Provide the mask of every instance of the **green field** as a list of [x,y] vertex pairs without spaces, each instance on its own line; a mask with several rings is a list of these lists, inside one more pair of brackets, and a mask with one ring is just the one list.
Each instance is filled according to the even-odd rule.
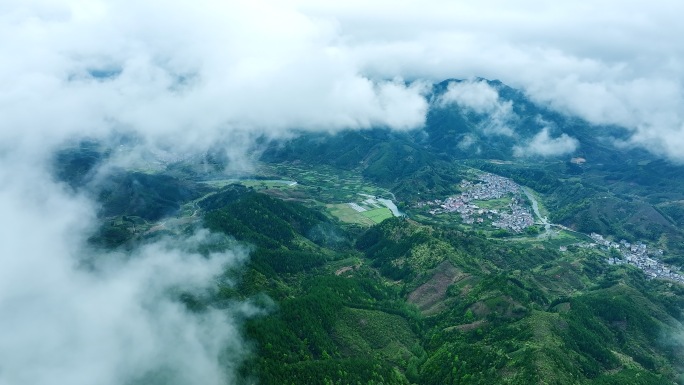
[[393,217],[392,212],[387,208],[378,208],[376,209],[370,210],[360,213],[364,216],[370,219],[376,223],[379,223],[386,219]]
[[340,204],[330,204],[325,206],[331,214],[343,222],[350,223],[354,223],[369,226],[376,224],[374,220],[353,209],[346,203]]
[[392,199],[394,198],[388,191],[367,181],[357,173],[336,169],[324,165],[303,168],[290,164],[283,164],[273,165],[263,164],[259,171],[260,175],[278,176],[278,178],[289,179],[297,181],[299,185],[293,186],[292,191],[304,192],[314,200],[325,203],[353,202],[357,200],[360,193]]
[[381,222],[386,219],[393,217],[392,212],[387,208],[383,207],[361,212],[359,212],[350,207],[346,202],[342,204],[329,204],[325,206],[331,214],[343,222],[349,223],[353,223],[370,226]]

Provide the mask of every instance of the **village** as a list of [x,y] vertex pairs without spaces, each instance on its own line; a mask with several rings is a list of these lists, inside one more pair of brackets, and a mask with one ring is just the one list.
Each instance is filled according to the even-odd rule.
[[[462,191],[460,195],[447,198],[443,200],[434,200],[417,203],[417,207],[431,207],[428,212],[433,215],[458,212],[465,224],[479,224],[490,223],[494,227],[518,233],[535,224],[534,217],[528,208],[523,206],[524,202],[521,195],[522,188],[511,179],[488,173],[484,173],[479,176],[480,183],[475,183],[468,181],[462,181],[460,185]],[[613,265],[624,264],[630,264],[640,269],[650,278],[657,278],[671,280],[684,283],[684,276],[655,258],[663,256],[663,250],[659,249],[654,250],[641,242],[631,243],[625,240],[618,242],[612,242],[596,232],[589,235],[594,242],[577,244],[576,246],[590,248],[602,248],[607,251],[616,250],[619,256],[609,256],[608,263]],[[508,207],[511,212],[495,209],[480,208],[474,201],[485,201],[504,198],[512,195]],[[545,222],[548,226],[552,226],[569,231],[575,231],[562,225],[551,224]],[[561,247],[559,251],[567,251],[567,247]]]
[[639,242],[632,244],[624,240],[618,242],[612,242],[606,239],[602,235],[595,233],[589,235],[595,242],[582,245],[585,247],[602,247],[606,250],[615,250],[619,252],[620,257],[615,256],[611,256],[607,259],[609,264],[629,264],[637,267],[643,271],[648,277],[672,280],[684,283],[684,276],[674,271],[668,266],[657,260],[651,257],[659,257],[663,255],[663,250],[659,249],[654,250],[650,249],[646,244]]
[[[530,210],[524,206],[520,186],[511,180],[500,176],[488,173],[482,173],[479,178],[482,183],[473,183],[469,181],[463,181],[460,185],[463,192],[457,196],[449,197],[444,200],[434,200],[420,203],[416,206],[438,206],[427,211],[433,215],[457,212],[461,215],[462,221],[466,224],[483,223],[487,220],[491,221],[492,226],[517,233],[521,232],[534,224],[534,218]],[[508,206],[510,213],[497,209],[481,208],[472,201],[484,201],[502,198],[513,195]]]

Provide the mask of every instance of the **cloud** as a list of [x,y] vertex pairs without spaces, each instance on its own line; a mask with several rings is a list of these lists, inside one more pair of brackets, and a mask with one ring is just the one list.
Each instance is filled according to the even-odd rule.
[[407,79],[424,78],[439,81],[448,78],[493,78],[522,89],[535,101],[597,124],[614,124],[624,126],[632,132],[631,144],[649,149],[655,154],[680,162],[684,161],[680,146],[684,137],[684,56],[684,48],[676,37],[684,33],[684,26],[678,17],[684,10],[684,4],[671,1],[647,4],[639,1],[620,2],[609,0],[580,4],[552,4],[538,0],[511,3],[501,0],[491,0],[474,3],[442,1],[419,2],[409,0],[397,5],[388,1],[376,1],[371,4],[355,1],[332,5],[305,1],[303,8],[311,14],[337,21],[340,35],[344,36],[345,48],[361,64],[364,73],[379,77],[400,75]]
[[29,136],[39,136],[42,143],[61,140],[68,135],[105,135],[114,129],[132,130],[151,142],[181,142],[189,148],[204,148],[218,138],[230,141],[231,134],[241,131],[278,136],[293,128],[308,130],[331,130],[367,128],[378,126],[400,129],[418,128],[423,124],[427,105],[420,86],[407,85],[395,76],[383,79],[373,79],[360,73],[354,58],[336,47],[337,31],[334,21],[314,19],[285,4],[264,1],[227,3],[215,0],[202,0],[198,3],[171,2],[91,1],[66,0],[51,2],[11,2],[6,5],[0,28],[4,35],[12,36],[11,43],[0,48],[0,54],[9,58],[0,65],[0,81],[4,83],[1,108],[3,126],[12,128],[1,132],[0,141],[24,140]]
[[[424,82],[405,83],[400,77],[373,79],[360,73],[354,59],[334,47],[338,36],[334,22],[313,19],[290,7],[276,2],[229,2],[203,0],[194,3],[180,2],[7,0],[0,5],[0,34],[12,37],[0,46],[0,83],[0,206],[5,217],[0,233],[0,312],[0,383],[43,385],[57,383],[81,384],[104,383],[233,384],[246,349],[239,331],[240,320],[256,310],[248,304],[236,303],[228,308],[189,313],[173,294],[183,291],[202,293],[214,286],[216,276],[244,260],[247,252],[238,248],[204,258],[189,247],[199,242],[209,242],[204,234],[174,242],[166,241],[134,250],[129,256],[87,248],[85,240],[97,225],[95,202],[64,189],[49,172],[53,153],[66,143],[85,138],[105,141],[124,133],[145,149],[131,149],[128,155],[109,158],[118,165],[143,157],[146,152],[192,153],[222,146],[234,168],[243,169],[257,137],[276,138],[297,130],[331,131],[382,126],[403,131],[423,125],[427,108]],[[90,271],[81,265],[85,259],[95,264]],[[104,164],[99,172],[104,173],[111,164]]]
[[[467,134],[461,139],[457,145],[458,148],[463,151],[466,151],[476,144],[476,138],[469,134]],[[478,146],[477,150],[478,154],[480,151],[479,147]]]
[[441,0],[392,2],[386,1],[331,4],[307,0],[236,2],[204,0],[192,4],[178,1],[159,2],[54,0],[7,0],[0,10],[0,32],[13,38],[1,47],[0,79],[4,87],[0,99],[3,129],[1,142],[18,141],[17,132],[31,130],[32,137],[58,141],[68,134],[103,135],[114,128],[138,131],[150,142],[173,140],[191,149],[204,147],[219,140],[229,143],[236,131],[286,136],[290,128],[334,131],[339,129],[384,126],[400,129],[420,128],[427,107],[419,88],[392,79],[441,81],[446,78],[491,78],[523,89],[533,100],[595,123],[623,125],[632,131],[631,143],[675,160],[684,160],[677,147],[684,136],[684,51],[677,37],[684,28],[677,18],[684,6],[676,2],[649,4],[608,0],[581,5],[553,4],[535,0],[514,3],[493,0],[472,4]]
[[684,161],[684,154],[679,150],[684,143],[684,91],[682,84],[672,80],[660,79],[635,79],[616,83],[607,83],[599,82],[581,83],[565,79],[560,86],[566,95],[562,98],[555,95],[545,95],[544,99],[560,110],[581,116],[590,121],[599,124],[616,124],[632,130],[632,136],[622,145],[643,146],[658,155],[664,156],[678,162]]
[[535,156],[549,157],[552,156],[559,156],[569,154],[575,151],[579,146],[579,141],[563,133],[559,137],[552,138],[548,128],[543,128],[540,132],[533,137],[530,142],[523,146],[514,146],[514,155],[518,157]]
[[491,86],[485,81],[475,81],[450,82],[445,93],[440,96],[436,103],[438,106],[443,107],[454,104],[480,115],[484,116],[485,120],[479,125],[481,130],[487,134],[494,134],[510,136],[514,134],[513,130],[507,125],[517,117],[512,108],[513,104],[512,101],[504,101],[500,99],[498,90]]
[[[94,202],[65,191],[46,170],[53,151],[66,142],[85,137],[105,140],[117,133],[131,134],[148,149],[177,153],[202,151],[216,146],[223,147],[233,164],[248,163],[255,138],[289,136],[292,130],[331,131],[381,126],[402,130],[422,127],[428,106],[424,96],[427,82],[453,78],[489,77],[523,89],[533,100],[596,123],[622,125],[633,132],[628,144],[643,147],[674,160],[684,161],[684,47],[679,40],[684,33],[684,4],[677,2],[600,1],[589,4],[491,0],[470,3],[441,0],[427,1],[322,2],[306,0],[256,1],[5,0],[0,3],[0,57],[0,207],[5,217],[0,233],[0,383],[119,383],[138,380],[157,368],[179,368],[176,383],[229,383],[242,348],[236,325],[244,306],[198,315],[188,313],[163,293],[176,287],[200,291],[216,272],[244,258],[239,250],[203,259],[180,245],[160,244],[136,251],[120,265],[89,272],[76,267],[85,254],[113,260],[116,256],[81,247],[94,223]],[[453,99],[476,111],[489,111],[503,123],[510,109],[481,83],[471,82],[451,89]],[[554,139],[546,128],[519,152],[547,156],[574,151],[578,142],[564,134]],[[216,364],[222,343],[234,350],[228,362]],[[499,132],[506,126],[496,124],[484,129]]]
[[190,237],[173,240],[169,239],[145,246],[128,255],[86,249],[85,238],[94,225],[92,203],[72,195],[49,181],[50,177],[27,167],[13,172],[4,168],[1,173],[0,206],[6,217],[0,233],[0,311],[0,384],[126,384],[131,383],[208,384],[234,383],[236,367],[245,355],[245,347],[239,332],[239,321],[257,309],[246,303],[237,303],[226,309],[213,309],[200,313],[191,313],[176,298],[181,291],[206,296],[226,269],[239,267],[246,257],[245,250],[238,248],[205,256],[195,251],[200,244],[215,242],[205,230]]
[[[238,328],[243,318],[258,310],[244,303],[192,314],[176,299],[179,292],[206,293],[226,269],[238,266],[248,253],[239,248],[205,257],[190,249],[199,242],[210,242],[206,234],[145,246],[125,256],[85,247],[87,237],[97,227],[95,202],[66,190],[49,172],[53,152],[65,144],[85,137],[105,141],[122,133],[136,139],[139,148],[112,157],[98,172],[142,158],[146,152],[191,153],[223,146],[233,168],[243,169],[257,138],[287,136],[292,129],[326,131],[383,127],[404,130],[422,126],[427,111],[423,82],[404,83],[399,77],[375,80],[361,74],[351,58],[337,51],[331,42],[337,37],[334,24],[313,19],[278,3],[201,1],[197,3],[112,1],[8,1],[0,4],[0,34],[13,37],[0,47],[0,54],[8,58],[0,63],[0,170],[0,206],[6,219],[0,232],[0,312],[0,383],[43,385],[57,383],[81,384],[104,383],[233,384],[247,349]],[[82,266],[87,258],[93,269]]]

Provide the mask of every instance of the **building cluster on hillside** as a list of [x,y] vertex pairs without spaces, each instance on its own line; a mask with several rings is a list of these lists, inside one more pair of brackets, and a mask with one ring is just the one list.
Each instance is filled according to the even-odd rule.
[[[484,173],[479,178],[482,183],[474,183],[467,181],[463,181],[460,186],[463,192],[459,195],[440,200],[435,200],[419,203],[418,206],[438,206],[429,210],[429,214],[434,214],[458,212],[464,224],[484,223],[486,219],[491,220],[492,226],[512,231],[517,233],[534,224],[534,219],[530,210],[524,207],[520,198],[521,190],[520,186],[511,180],[494,174]],[[483,201],[502,198],[510,195],[514,195],[509,204],[510,212],[501,212],[496,209],[481,208],[472,202],[478,200]]]
[[502,198],[508,194],[520,194],[521,190],[521,187],[511,179],[488,173],[484,173],[479,176],[479,179],[484,183],[474,183],[467,181],[463,181],[460,186],[464,192],[460,195],[463,197],[470,200],[486,200]]
[[[525,207],[521,198],[522,188],[510,179],[488,173],[480,174],[480,183],[464,181],[459,185],[463,192],[459,195],[440,200],[434,200],[418,203],[417,207],[431,207],[428,212],[434,215],[442,213],[448,213],[459,212],[464,224],[482,223],[487,219],[491,221],[492,226],[512,231],[517,233],[534,224],[534,218],[529,208]],[[596,232],[590,235],[594,242],[576,244],[581,247],[601,248],[607,251],[613,249],[619,253],[608,258],[608,264],[630,264],[640,269],[650,278],[666,279],[684,283],[684,276],[656,258],[663,256],[663,250],[650,248],[642,242],[631,243],[625,240],[618,242],[612,242]],[[513,196],[508,206],[511,212],[505,212],[501,210],[481,208],[472,201],[484,201],[503,198],[509,196]],[[564,230],[576,232],[568,227],[558,224],[546,224]],[[567,251],[567,246],[561,246],[559,251]]]
[[608,250],[613,249],[619,251],[620,257],[612,256],[608,258],[608,264],[630,264],[635,266],[642,270],[649,278],[657,278],[673,280],[684,283],[684,276],[676,272],[670,267],[652,257],[659,257],[663,255],[663,250],[659,249],[652,250],[645,244],[641,242],[631,243],[624,240],[617,242],[612,242],[606,239],[601,235],[593,232],[590,236],[594,242],[589,244],[590,247],[602,247]]

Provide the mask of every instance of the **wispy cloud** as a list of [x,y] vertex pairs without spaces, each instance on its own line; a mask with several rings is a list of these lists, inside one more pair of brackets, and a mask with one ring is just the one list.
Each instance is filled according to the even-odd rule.
[[408,85],[399,80],[373,79],[360,73],[355,59],[336,47],[337,31],[332,21],[314,19],[285,4],[262,2],[229,3],[207,0],[192,4],[176,1],[169,2],[97,1],[86,3],[66,0],[54,2],[10,2],[0,22],[0,31],[12,41],[0,47],[0,54],[7,57],[0,66],[0,79],[3,84],[1,111],[4,129],[0,135],[3,142],[31,135],[41,138],[43,144],[49,140],[58,141],[69,135],[104,135],[116,128],[135,131],[150,142],[171,140],[201,149],[221,137],[240,130],[279,136],[292,128],[308,130],[333,130],[379,126],[401,129],[418,128],[423,124],[427,105],[419,87]]
[[511,136],[515,133],[510,127],[510,123],[516,119],[517,117],[513,111],[513,103],[501,99],[497,90],[486,82],[487,81],[475,81],[450,82],[445,93],[441,95],[437,101],[437,105],[443,107],[454,104],[479,115],[484,119],[479,128],[486,134],[494,134]]
[[577,150],[579,146],[579,141],[563,133],[555,138],[551,136],[549,128],[545,127],[537,134],[524,146],[514,146],[514,155],[518,157],[537,156],[547,157],[554,156],[558,156],[570,154]]
[[427,107],[418,87],[387,79],[491,78],[524,89],[534,100],[596,123],[622,125],[632,131],[631,143],[676,160],[683,160],[679,148],[684,137],[684,50],[676,37],[684,28],[677,18],[684,6],[674,2],[652,3],[603,1],[580,7],[532,0],[515,4],[499,0],[473,4],[435,0],[427,2],[405,1],[400,8],[388,1],[331,4],[308,1],[264,1],[228,3],[212,0],[193,2],[76,1],[3,1],[0,31],[11,38],[0,49],[4,59],[0,65],[2,124],[2,142],[17,138],[15,132],[29,130],[44,140],[61,137],[66,133],[100,133],[116,126],[141,131],[150,141],[182,137],[185,145],[201,147],[238,129],[282,134],[292,127],[314,130],[384,126],[401,129],[421,127]]
[[239,320],[259,309],[246,303],[237,303],[225,309],[209,309],[205,312],[192,313],[177,298],[181,292],[207,297],[216,288],[217,280],[226,270],[238,268],[247,258],[246,250],[234,247],[230,250],[204,255],[197,251],[202,244],[217,242],[204,230],[192,236],[152,243],[127,254],[99,251],[86,246],[85,239],[94,228],[93,205],[86,199],[76,196],[50,181],[51,177],[32,167],[19,166],[14,170],[3,169],[0,173],[0,208],[6,215],[0,236],[0,313],[0,382],[10,384],[117,384],[161,381],[170,384],[219,384],[232,383],[235,368],[245,356],[245,347],[239,332]]
[[[303,9],[319,17],[336,21],[347,51],[358,59],[365,73],[381,77],[401,75],[405,78],[425,78],[440,81],[447,78],[493,78],[523,90],[534,100],[571,115],[576,115],[597,124],[614,124],[623,126],[632,132],[630,143],[650,150],[656,154],[675,161],[684,162],[681,149],[684,132],[684,48],[678,38],[684,31],[679,15],[684,12],[684,4],[673,2],[646,3],[638,1],[621,2],[610,0],[578,5],[574,3],[560,4],[531,0],[515,3],[499,0],[472,3],[435,0],[426,2],[409,1],[400,6],[388,1],[363,2],[355,1],[332,5],[303,1]],[[376,18],[366,15],[383,15]]]
[[[55,383],[84,384],[164,383],[173,384],[232,384],[245,351],[238,323],[255,308],[243,303],[201,313],[190,313],[172,294],[180,291],[203,292],[215,285],[215,277],[245,259],[247,253],[238,247],[206,258],[188,248],[205,240],[206,234],[148,245],[125,256],[87,248],[85,240],[96,226],[96,203],[64,188],[50,173],[51,154],[65,144],[86,137],[106,142],[121,133],[131,136],[144,151],[129,148],[126,154],[115,153],[94,173],[102,176],[111,165],[127,164],[147,151],[196,152],[223,148],[233,169],[247,169],[256,138],[289,135],[292,130],[329,131],[378,127],[402,130],[422,127],[427,107],[424,82],[405,83],[399,76],[376,80],[361,73],[353,58],[336,48],[337,30],[334,22],[309,17],[284,3],[203,1],[192,3],[173,1],[7,1],[0,4],[0,34],[10,37],[0,47],[0,83],[0,206],[6,219],[0,230],[0,312],[0,383],[45,385]],[[81,269],[78,264],[86,257],[96,263],[96,270]]]
[[[93,223],[94,202],[64,191],[46,170],[53,151],[66,141],[82,137],[107,139],[115,132],[130,132],[146,144],[184,152],[224,145],[234,163],[244,159],[255,137],[288,135],[291,130],[330,131],[380,126],[403,130],[422,127],[427,107],[422,79],[438,82],[446,78],[495,78],[525,90],[534,100],[597,123],[621,124],[632,131],[630,143],[681,161],[684,142],[684,49],[678,36],[684,35],[683,4],[604,1],[582,6],[538,1],[510,2],[495,0],[473,3],[445,1],[368,2],[272,1],[227,2],[221,1],[7,0],[0,2],[0,122],[0,205],[5,219],[0,232],[0,382],[41,384],[60,383],[121,383],[160,367],[182,368],[176,383],[224,383],[230,380],[230,367],[216,366],[218,344],[225,343],[241,350],[232,315],[218,312],[203,316],[188,314],[162,293],[171,286],[194,287],[209,280],[220,266],[240,257],[237,251],[205,260],[174,248],[158,246],[136,252],[133,264],[101,271],[98,279],[74,266],[86,251],[81,246]],[[482,83],[471,82],[449,89],[453,101],[502,119],[486,130],[505,134],[510,105],[503,103]],[[571,152],[578,146],[575,139],[543,130],[520,152],[546,156]]]

